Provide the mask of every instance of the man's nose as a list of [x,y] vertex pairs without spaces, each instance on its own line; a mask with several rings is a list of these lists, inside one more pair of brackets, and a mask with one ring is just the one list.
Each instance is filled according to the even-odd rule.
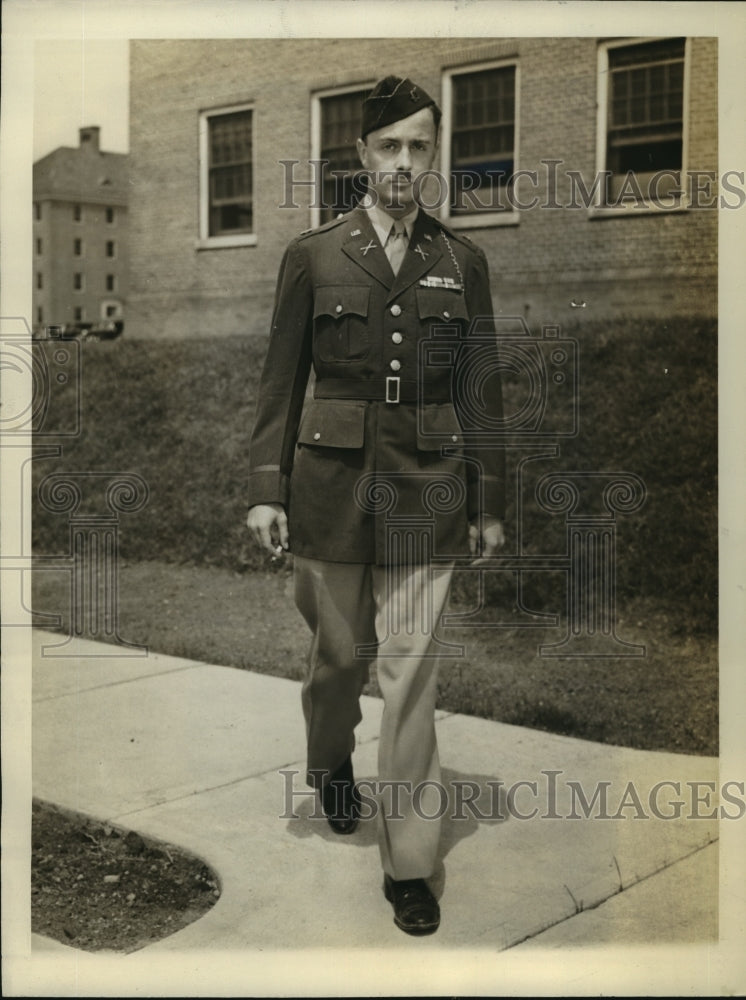
[[409,149],[405,146],[402,146],[397,157],[396,166],[398,171],[406,172],[411,171],[412,164],[412,160]]

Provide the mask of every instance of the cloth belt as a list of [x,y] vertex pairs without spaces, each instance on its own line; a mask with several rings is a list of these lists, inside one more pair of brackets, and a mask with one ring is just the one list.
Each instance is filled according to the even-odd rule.
[[422,385],[414,380],[406,380],[395,375],[369,379],[348,379],[326,378],[316,382],[314,390],[314,399],[343,399],[386,402],[392,404],[405,403],[409,404],[426,403],[447,403],[452,401],[450,386],[431,387]]

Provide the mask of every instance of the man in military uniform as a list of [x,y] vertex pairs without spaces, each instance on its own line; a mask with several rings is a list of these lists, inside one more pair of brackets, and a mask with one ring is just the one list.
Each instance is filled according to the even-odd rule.
[[[481,425],[496,426],[502,415],[488,272],[483,252],[424,212],[417,204],[418,177],[433,166],[441,114],[432,98],[410,80],[387,76],[364,101],[358,152],[370,182],[362,206],[290,242],[281,264],[270,338],[251,443],[248,525],[258,542],[271,552],[293,551],[296,604],[313,632],[302,698],[308,741],[308,783],[317,788],[330,826],[341,835],[355,831],[361,800],[355,789],[351,756],[360,715],[359,698],[374,659],[384,704],[379,751],[378,789],[398,787],[395,801],[380,795],[379,838],[386,898],[393,904],[396,925],[409,934],[430,934],[439,926],[440,909],[426,882],[435,869],[442,811],[440,772],[434,726],[439,641],[434,631],[448,596],[454,559],[472,554],[490,556],[503,544],[504,465],[501,451],[480,446]],[[315,379],[312,399],[304,400],[311,370]]]

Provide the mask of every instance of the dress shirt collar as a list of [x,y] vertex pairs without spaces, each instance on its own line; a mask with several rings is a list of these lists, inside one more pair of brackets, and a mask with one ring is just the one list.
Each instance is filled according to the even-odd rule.
[[417,205],[406,215],[396,220],[382,209],[369,195],[361,203],[361,207],[367,212],[372,225],[378,236],[382,246],[385,245],[393,224],[397,221],[403,222],[408,240],[410,240],[419,209]]

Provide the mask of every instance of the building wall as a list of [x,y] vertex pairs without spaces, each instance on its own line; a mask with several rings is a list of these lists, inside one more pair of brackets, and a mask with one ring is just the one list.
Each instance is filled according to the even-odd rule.
[[[286,197],[279,160],[311,156],[310,104],[313,92],[348,84],[366,86],[390,71],[411,76],[440,101],[443,70],[482,61],[518,57],[520,69],[519,168],[537,170],[540,201],[548,200],[549,172],[542,160],[559,160],[556,200],[563,205],[571,200],[565,169],[577,170],[590,181],[596,170],[598,39],[586,38],[471,40],[434,39],[365,39],[132,41],[131,46],[131,289],[127,328],[134,336],[185,337],[267,332],[279,260],[288,241],[311,225],[308,190],[296,189],[297,209],[277,209]],[[527,317],[531,325],[585,321],[616,315],[715,314],[717,300],[716,211],[704,210],[602,217],[585,209],[564,208],[524,210],[517,225],[501,225],[469,230],[469,235],[486,251],[490,264],[497,312]],[[199,111],[244,103],[254,103],[256,246],[213,249],[199,248]],[[690,39],[689,169],[717,171],[717,39]]]
[[[91,147],[82,144],[78,149],[61,147],[34,164],[34,203],[33,241],[34,263],[33,326],[61,325],[75,322],[76,308],[82,309],[82,320],[92,322],[105,318],[107,305],[118,307],[121,316],[128,292],[128,229],[126,175],[126,156],[98,151],[98,129],[85,129],[80,132],[90,134]],[[74,288],[74,273],[82,274],[83,288],[79,291]],[[114,291],[106,290],[106,275],[114,276]],[[107,257],[107,242],[114,242],[115,257]],[[76,238],[82,241],[82,254],[77,256],[74,250]],[[38,290],[37,275],[41,271],[43,288]],[[37,238],[42,239],[42,254],[37,253]],[[107,209],[113,214],[113,222],[107,222]],[[75,218],[75,206],[80,208],[80,221]],[[36,219],[37,206],[42,218]]]

